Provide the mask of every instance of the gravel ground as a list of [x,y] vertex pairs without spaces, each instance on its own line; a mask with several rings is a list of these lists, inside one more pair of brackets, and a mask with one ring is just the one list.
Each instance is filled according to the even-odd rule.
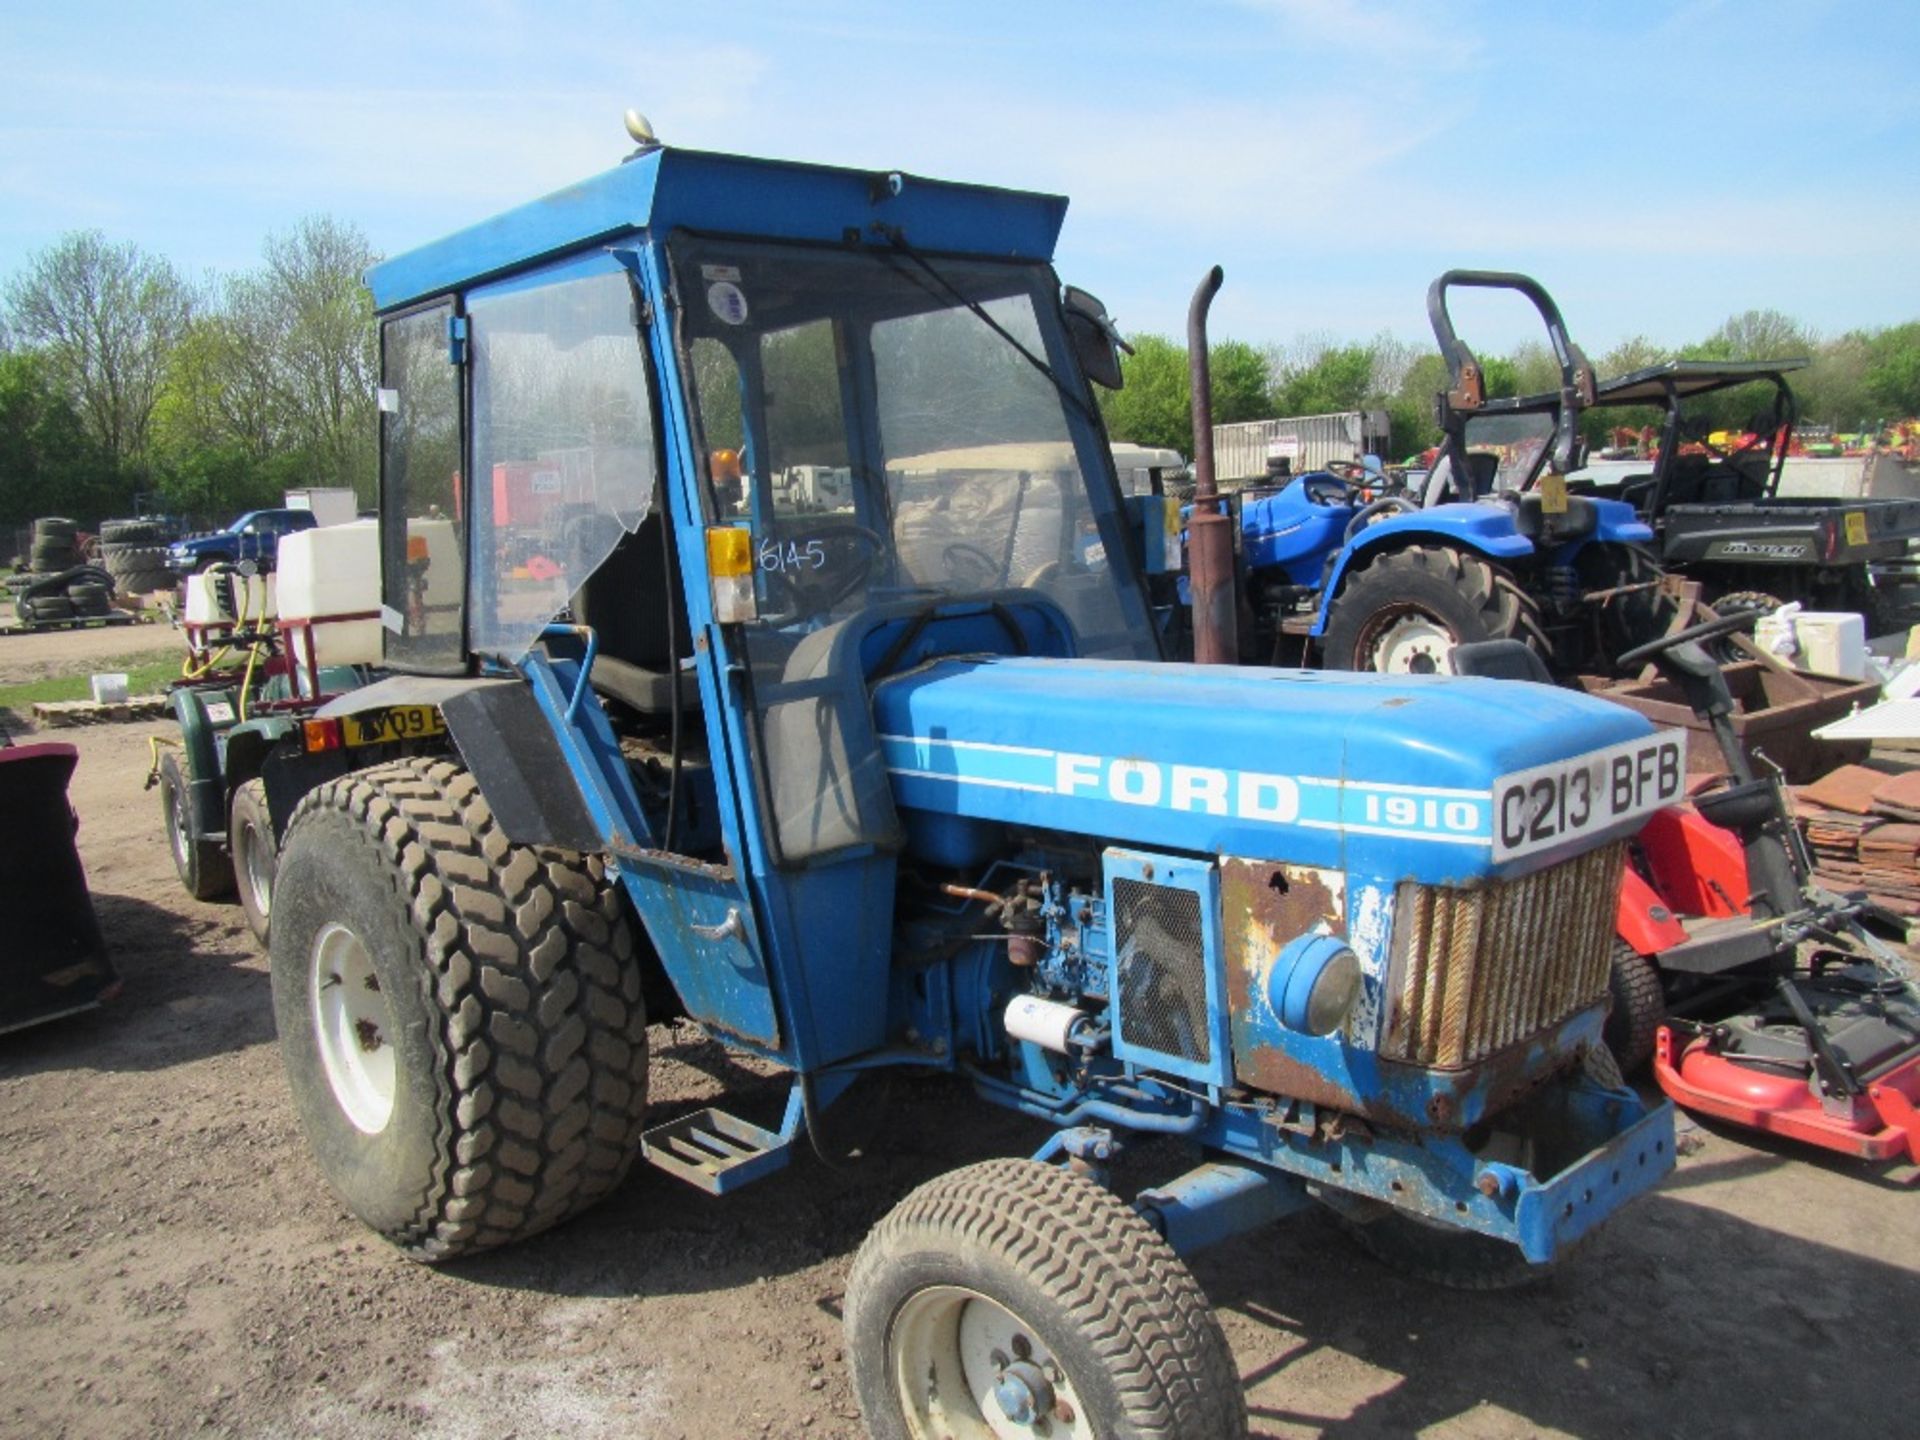
[[[899,1086],[869,1161],[835,1172],[809,1157],[731,1198],[713,1199],[645,1166],[589,1215],[509,1251],[436,1269],[410,1264],[359,1228],[321,1182],[298,1133],[274,1046],[265,967],[235,907],[190,901],[174,881],[154,795],[142,792],[147,726],[65,731],[83,754],[73,793],[96,904],[127,988],[109,1010],[0,1038],[0,1334],[0,1433],[47,1438],[176,1435],[496,1440],[500,1437],[860,1436],[837,1321],[846,1272],[863,1233],[910,1186],[954,1164],[1034,1147],[1041,1133],[944,1082]],[[1198,1257],[1195,1271],[1223,1316],[1259,1436],[1783,1436],[1911,1433],[1912,1319],[1920,1310],[1920,1196],[1899,1178],[1688,1125],[1679,1170],[1662,1189],[1617,1218],[1540,1288],[1511,1295],[1462,1295],[1432,1290],[1364,1260],[1325,1219],[1311,1215]],[[735,1064],[691,1027],[655,1027],[654,1103],[662,1119],[717,1098],[756,1116],[779,1108],[778,1084]]]

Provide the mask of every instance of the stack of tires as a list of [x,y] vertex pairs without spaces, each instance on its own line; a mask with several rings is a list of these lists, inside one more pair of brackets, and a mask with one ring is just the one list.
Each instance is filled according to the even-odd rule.
[[37,577],[16,599],[16,613],[21,620],[38,625],[111,615],[114,586],[112,578],[106,571],[92,565],[80,565],[68,568],[54,575]]
[[62,517],[44,517],[34,521],[29,559],[31,571],[43,574],[63,571],[79,563],[75,521]]
[[123,519],[104,521],[101,530],[101,560],[122,595],[140,595],[173,588],[175,578],[166,566],[167,531],[161,522],[142,519]]

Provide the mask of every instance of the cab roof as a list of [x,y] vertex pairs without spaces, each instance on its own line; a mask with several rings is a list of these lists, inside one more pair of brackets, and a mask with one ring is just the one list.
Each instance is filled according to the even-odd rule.
[[641,233],[679,228],[739,236],[835,243],[877,238],[874,226],[900,231],[911,245],[923,251],[1049,262],[1068,204],[1062,196],[932,180],[896,172],[878,172],[657,147],[632,157],[620,166],[377,264],[365,276],[379,312],[393,310],[561,255]]

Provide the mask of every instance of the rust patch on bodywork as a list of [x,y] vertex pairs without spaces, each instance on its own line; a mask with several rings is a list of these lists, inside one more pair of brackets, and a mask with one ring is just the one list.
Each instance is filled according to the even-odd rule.
[[1222,925],[1237,1079],[1260,1090],[1344,1109],[1358,1109],[1358,1098],[1321,1071],[1256,1040],[1256,1016],[1267,1012],[1266,988],[1274,960],[1281,948],[1300,935],[1317,932],[1346,937],[1345,878],[1340,871],[1228,858],[1220,862]]

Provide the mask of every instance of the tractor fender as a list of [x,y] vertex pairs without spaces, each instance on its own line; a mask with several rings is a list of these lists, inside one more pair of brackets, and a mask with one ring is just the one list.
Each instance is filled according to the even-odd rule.
[[440,710],[454,745],[508,839],[515,843],[589,852],[603,851],[606,843],[589,810],[559,742],[525,679],[520,677],[482,678],[396,675],[337,697],[320,708],[318,718],[334,718],[400,704],[431,704]]
[[1369,526],[1339,551],[1323,587],[1319,607],[1310,634],[1317,638],[1324,634],[1331,608],[1347,576],[1379,554],[1417,544],[1434,544],[1469,551],[1499,563],[1529,559],[1536,553],[1532,542],[1518,533],[1511,509],[1502,503],[1477,502],[1444,504],[1392,517]]
[[1651,526],[1641,519],[1629,503],[1609,499],[1585,497],[1595,516],[1595,526],[1590,532],[1555,548],[1549,562],[1555,565],[1571,566],[1586,548],[1595,544],[1610,544],[1648,547],[1653,545],[1655,536]]
[[[172,692],[171,703],[181,734],[181,748],[185,764],[192,837],[196,841],[223,834],[226,826],[226,794],[215,724],[205,712],[206,690],[184,685]],[[214,693],[231,703],[231,692],[223,689]]]

